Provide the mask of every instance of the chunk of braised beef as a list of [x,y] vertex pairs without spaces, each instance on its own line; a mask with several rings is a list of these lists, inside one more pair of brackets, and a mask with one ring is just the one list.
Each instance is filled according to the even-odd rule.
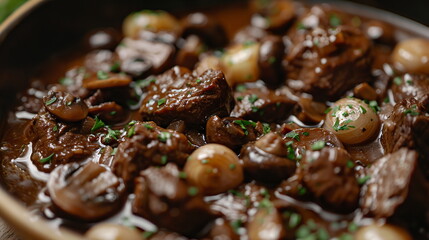
[[120,210],[124,203],[126,198],[126,189],[122,179],[117,177],[106,167],[89,161],[86,165],[80,166],[76,163],[63,165],[56,168],[50,175],[47,185],[50,196],[55,206],[59,208],[65,216],[86,221],[95,221],[106,218]]
[[80,161],[89,157],[99,148],[99,145],[96,138],[92,138],[89,134],[94,122],[93,118],[86,118],[82,121],[78,122],[62,122],[57,119],[44,108],[42,108],[40,112],[30,121],[28,123],[25,130],[25,137],[27,140],[32,142],[33,151],[31,155],[31,160],[36,167],[41,171],[46,172],[50,172],[57,166],[62,164]]
[[140,176],[136,179],[135,198],[133,202],[132,209],[133,213],[143,217],[154,223],[158,226],[177,232],[186,236],[195,236],[203,231],[204,227],[216,218],[216,214],[210,209],[208,204],[204,201],[202,195],[198,194],[198,189],[179,177],[179,169],[173,164],[169,164],[161,168],[151,167],[146,170],[141,172]]
[[145,169],[152,165],[161,166],[169,162],[173,162],[180,166],[183,166],[189,155],[194,149],[190,144],[186,136],[181,133],[172,130],[159,127],[153,122],[138,122],[131,126],[127,133],[129,137],[119,144],[117,151],[113,160],[113,172],[124,180],[127,185],[132,186],[134,178],[137,176],[140,171]]
[[392,91],[395,102],[399,103],[405,99],[410,98],[415,98],[419,102],[428,101],[429,97],[429,76],[425,75],[417,74],[410,74],[406,74],[397,76],[393,78],[393,82],[391,86]]
[[[298,20],[297,26],[290,31],[291,44],[286,58],[287,62],[286,69],[288,76],[288,86],[296,91],[310,93],[319,100],[333,100],[343,95],[346,91],[363,82],[367,82],[371,80],[371,41],[363,34],[361,30],[351,25],[341,24],[341,19],[328,9],[317,6],[311,8],[309,12]],[[334,22],[330,21],[330,16],[335,16],[338,20]]]
[[224,118],[220,118],[217,116],[213,116],[207,121],[206,128],[206,132],[207,142],[212,143],[216,143],[224,145],[232,149],[235,149],[240,146],[254,140],[258,137],[264,133],[259,131],[261,128],[256,126],[262,124],[259,122],[248,121],[240,118],[228,117]]
[[259,82],[242,85],[239,85],[238,90],[233,93],[236,100],[236,105],[231,114],[232,117],[254,120],[255,121],[261,121],[270,123],[273,122],[279,122],[287,119],[295,102],[282,92],[268,89],[264,84]]
[[142,39],[136,40],[128,38],[125,38],[116,50],[117,53],[121,61],[121,65],[120,67],[122,71],[135,77],[145,76],[151,74],[158,74],[168,69],[173,65],[175,52],[175,47],[170,44],[158,41],[150,41]]
[[260,43],[258,63],[260,70],[260,78],[265,82],[268,87],[275,88],[284,81],[284,74],[282,65],[282,61],[284,57],[285,53],[285,46],[281,38],[274,35],[270,35],[263,38]]
[[382,130],[381,142],[383,146],[386,153],[390,153],[395,152],[402,147],[415,148],[415,139],[416,138],[420,138],[422,133],[415,133],[415,138],[413,137],[413,130],[416,120],[420,118],[420,126],[429,125],[429,117],[425,116],[425,108],[421,106],[421,102],[418,101],[414,98],[407,98],[398,103],[394,106],[393,110],[384,122],[382,126]]
[[243,167],[247,176],[255,180],[267,183],[277,183],[291,176],[295,173],[296,165],[295,159],[291,159],[290,154],[284,140],[283,140],[281,136],[275,133],[269,133],[255,142],[244,145],[241,151],[240,156],[243,162]]
[[298,128],[286,133],[283,137],[286,143],[289,147],[289,154],[299,159],[304,155],[307,150],[311,150],[315,148],[321,149],[327,147],[336,148],[334,147],[345,148],[341,142],[334,133],[331,132],[322,128]]
[[324,148],[319,151],[312,151],[308,150],[303,157],[299,169],[298,167],[297,175],[301,175],[304,187],[313,195],[316,201],[326,208],[338,212],[352,212],[358,205],[360,189],[355,174],[354,168],[350,166],[351,157],[346,150],[339,148]]
[[144,120],[151,120],[162,126],[165,126],[174,121],[181,120],[190,125],[197,125],[205,123],[211,115],[228,116],[233,105],[232,93],[221,71],[208,70],[198,76],[185,68],[175,67],[163,74],[156,77],[156,81],[148,87],[147,92],[142,101],[142,105],[139,112]]
[[428,209],[427,202],[429,198],[429,194],[427,182],[424,179],[417,164],[418,152],[405,148],[400,148],[399,150],[384,156],[375,162],[371,167],[367,169],[365,177],[368,179],[362,189],[362,196],[361,207],[365,215],[377,218],[387,218],[398,214],[402,220],[407,219],[411,221],[425,219]]
[[182,36],[187,37],[191,35],[196,35],[204,40],[209,46],[217,48],[222,47],[226,44],[228,39],[224,30],[222,26],[216,21],[212,19],[205,14],[200,12],[196,12],[198,13],[193,13],[186,16],[182,22],[183,28]]

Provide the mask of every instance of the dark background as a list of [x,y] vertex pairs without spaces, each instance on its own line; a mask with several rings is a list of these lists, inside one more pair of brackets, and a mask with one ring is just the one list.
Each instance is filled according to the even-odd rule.
[[429,0],[352,0],[355,2],[361,3],[390,11],[414,20],[429,26]]

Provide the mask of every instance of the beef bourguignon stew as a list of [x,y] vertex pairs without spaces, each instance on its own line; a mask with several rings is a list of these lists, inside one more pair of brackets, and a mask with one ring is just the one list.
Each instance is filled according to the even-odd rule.
[[[1,147],[2,182],[6,189],[27,205],[30,210],[54,226],[68,227],[84,234],[89,239],[264,239],[341,239],[429,239],[429,40],[407,34],[390,23],[347,13],[327,4],[311,5],[285,0],[273,0],[233,5],[235,16],[223,14],[223,9],[174,15],[161,10],[144,10],[130,14],[124,21],[122,29],[96,29],[84,36],[77,50],[63,54],[61,60],[44,64],[40,73],[17,98],[15,106],[10,112]],[[236,18],[248,24],[229,23]]]

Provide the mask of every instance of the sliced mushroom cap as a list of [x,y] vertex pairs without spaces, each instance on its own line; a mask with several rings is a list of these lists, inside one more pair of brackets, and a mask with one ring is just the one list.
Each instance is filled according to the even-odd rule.
[[99,71],[95,74],[94,74],[88,78],[84,79],[83,86],[85,88],[93,90],[98,89],[129,86],[128,85],[132,80],[128,75],[122,74],[110,73],[102,71]]
[[298,102],[300,109],[301,107],[301,111],[298,115],[298,117],[302,122],[309,123],[318,123],[324,120],[325,116],[325,113],[324,113],[327,108],[325,104],[320,102],[315,101],[311,98],[303,97],[301,97]]
[[252,17],[251,21],[252,25],[260,28],[272,31],[277,31],[281,32],[287,29],[287,27],[291,25],[296,13],[296,7],[294,1],[284,0],[278,1],[271,1],[270,4],[261,7],[260,11]]
[[51,174],[47,184],[48,191],[54,204],[67,215],[85,221],[96,221],[107,217],[118,211],[123,205],[125,197],[125,186],[122,180],[114,175],[111,171],[104,167],[92,162],[90,162],[83,166],[75,163],[63,165],[56,168]]
[[140,39],[141,40],[136,40],[129,38],[125,38],[116,50],[122,62],[121,66],[121,70],[134,76],[139,76],[149,71],[154,74],[160,73],[171,67],[174,62],[175,50],[174,46],[169,44],[157,41],[151,41]]
[[86,118],[88,114],[88,108],[86,104],[79,98],[75,97],[69,93],[57,91],[50,91],[47,96],[44,97],[43,100],[45,106],[48,111],[60,119],[66,121],[74,122],[82,120]]

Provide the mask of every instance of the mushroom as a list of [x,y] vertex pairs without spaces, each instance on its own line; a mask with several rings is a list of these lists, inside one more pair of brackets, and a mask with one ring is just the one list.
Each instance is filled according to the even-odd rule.
[[50,91],[43,99],[44,105],[49,112],[57,117],[62,120],[72,122],[80,121],[86,118],[88,114],[88,108],[86,104],[79,98],[75,97],[69,93],[58,91]]
[[130,77],[124,74],[119,74],[106,72],[102,71],[98,71],[97,73],[83,80],[83,87],[91,90],[107,88],[120,87],[128,86],[131,81],[132,81]]
[[107,217],[118,211],[123,205],[125,198],[125,186],[122,180],[114,175],[109,169],[101,165],[91,162],[81,166],[75,163],[63,165],[56,168],[50,175],[47,185],[49,193],[53,202],[58,208],[71,217],[86,221],[96,221]]

